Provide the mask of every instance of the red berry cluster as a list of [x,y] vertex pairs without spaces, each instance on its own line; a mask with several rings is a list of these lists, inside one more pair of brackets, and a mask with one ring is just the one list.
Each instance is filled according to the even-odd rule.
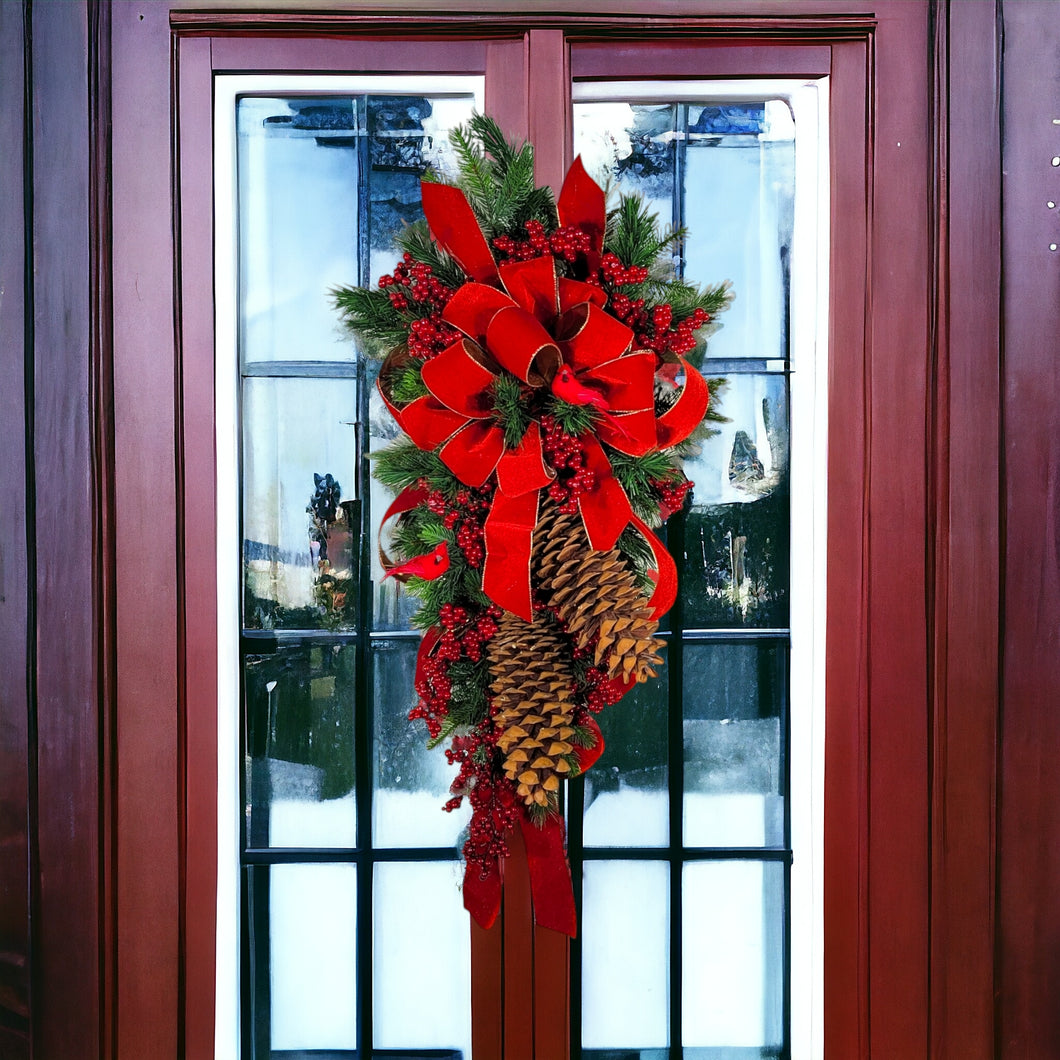
[[608,252],[601,257],[600,268],[601,276],[605,283],[611,286],[617,286],[643,283],[648,279],[649,271],[647,267],[639,266],[625,266],[614,252]]
[[551,464],[558,472],[569,469],[576,470],[584,465],[584,455],[582,447],[577,437],[566,433],[551,415],[544,415],[540,420],[544,432],[543,451]]
[[476,569],[482,566],[485,554],[483,528],[481,523],[468,519],[461,524],[457,532],[457,544],[463,552],[469,566]]
[[545,234],[543,225],[539,221],[531,220],[525,223],[524,227],[528,238],[517,240],[508,235],[497,236],[492,240],[493,248],[510,261],[525,261],[545,256],[551,252],[549,239]]
[[436,278],[429,264],[416,261],[407,251],[392,274],[382,276],[379,281],[379,290],[387,292],[391,305],[399,311],[409,310],[413,303],[417,303],[415,310],[419,317],[410,324],[408,346],[411,356],[426,359],[436,354],[455,341],[458,334],[442,322],[441,313],[455,291]]
[[556,230],[549,238],[549,247],[553,255],[569,263],[575,262],[580,254],[587,252],[591,249],[591,240],[589,234],[580,229],[570,226],[565,226]]
[[599,667],[592,667],[587,673],[585,681],[586,688],[585,695],[586,705],[592,713],[599,713],[606,707],[616,703],[622,698],[624,691],[619,680],[608,678],[606,671]]
[[431,739],[437,738],[441,731],[443,719],[450,713],[448,709],[452,688],[448,673],[451,658],[439,651],[424,659],[419,667],[420,672],[415,684],[416,692],[420,698],[418,703],[409,713],[409,720],[424,719]]
[[498,859],[509,857],[510,852],[505,836],[518,824],[519,812],[515,794],[509,782],[495,772],[493,745],[497,736],[491,732],[475,732],[468,737],[453,739],[454,750],[448,760],[460,763],[460,771],[450,788],[454,795],[444,807],[450,811],[456,809],[466,795],[473,811],[463,852],[466,862],[479,866],[482,877],[496,870]]
[[525,222],[526,238],[518,239],[506,234],[495,237],[491,242],[493,247],[504,260],[515,261],[525,261],[550,255],[570,263],[575,262],[580,254],[587,252],[591,247],[591,237],[581,229],[571,226],[561,227],[550,235],[546,235],[543,225],[537,219]]
[[685,479],[678,480],[673,479],[652,481],[651,485],[659,492],[662,505],[671,512],[676,512],[682,508],[687,494],[694,484],[691,480]]
[[[483,522],[490,508],[492,488],[485,487],[475,490],[459,490],[451,504],[440,490],[429,490],[425,502],[429,511],[442,517],[444,526],[448,529],[456,529],[457,544],[462,551],[469,566],[476,568],[481,567],[484,560]],[[419,488],[428,489],[426,480],[417,481]]]
[[428,316],[415,319],[410,326],[407,347],[410,356],[424,360],[428,360],[453,344],[459,338],[459,333],[442,321],[440,312],[435,311]]
[[611,295],[610,303],[613,314],[634,331],[636,345],[640,348],[651,349],[659,355],[667,353],[683,355],[695,347],[695,331],[710,320],[710,315],[698,306],[690,316],[671,327],[673,316],[672,306],[666,303],[655,306],[650,312],[646,309],[644,299],[632,299],[620,292]]
[[545,456],[560,475],[547,491],[550,499],[559,506],[559,512],[572,513],[576,511],[578,499],[583,493],[593,490],[597,482],[596,474],[586,467],[584,451],[577,437],[567,434],[556,422],[553,416],[545,415],[541,421],[544,432],[543,447]]

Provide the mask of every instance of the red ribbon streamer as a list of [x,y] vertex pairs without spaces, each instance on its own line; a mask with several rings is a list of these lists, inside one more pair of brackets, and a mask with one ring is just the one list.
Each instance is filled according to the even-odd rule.
[[421,182],[422,206],[431,231],[439,245],[450,254],[473,280],[483,283],[497,283],[499,279],[493,255],[478,225],[477,219],[465,196],[458,188],[431,182]]
[[499,862],[495,861],[484,867],[476,863],[470,863],[466,866],[463,883],[463,904],[468,913],[484,928],[488,929],[493,926],[500,909],[502,890],[502,882]]
[[530,563],[533,534],[537,521],[539,493],[536,489],[514,498],[498,491],[494,496],[491,508],[484,525],[484,545],[485,557],[482,581],[483,592],[494,602],[528,622],[533,620]]
[[543,826],[534,825],[523,813],[520,817],[521,830],[526,847],[535,924],[574,937],[576,933],[576,913],[569,865],[566,858],[564,825],[561,818],[549,818]]

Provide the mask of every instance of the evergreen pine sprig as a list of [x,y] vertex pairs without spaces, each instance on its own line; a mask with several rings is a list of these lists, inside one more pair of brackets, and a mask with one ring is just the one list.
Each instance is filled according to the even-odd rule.
[[405,404],[427,394],[427,389],[422,379],[420,362],[411,360],[390,371],[386,382],[391,398],[399,404]]
[[421,450],[409,438],[402,438],[389,446],[372,455],[375,476],[382,484],[395,493],[414,485],[421,480],[425,480],[430,488],[439,491],[448,498],[453,498],[463,485],[434,452]]
[[577,436],[590,429],[600,414],[592,405],[577,405],[569,403],[555,396],[550,396],[546,403],[546,413],[551,415],[563,432],[572,436]]
[[438,280],[447,286],[456,289],[464,283],[467,277],[457,262],[432,239],[426,220],[421,220],[408,225],[395,236],[395,242],[399,249],[411,255],[416,261],[430,266],[433,274]]
[[459,175],[456,183],[465,194],[487,239],[503,234],[517,236],[528,220],[539,220],[547,232],[555,229],[557,222],[554,198],[549,188],[535,186],[532,146],[527,143],[516,146],[508,142],[494,119],[475,113],[468,123],[453,130],[450,137],[458,163]]
[[335,287],[331,293],[333,302],[345,327],[359,337],[370,355],[380,357],[407,340],[409,328],[409,318],[393,306],[385,291],[353,287]]
[[641,456],[633,456],[610,449],[608,456],[613,472],[629,498],[633,510],[642,520],[652,526],[657,526],[660,522],[659,506],[660,494],[655,484],[659,482],[676,481],[682,478],[682,474],[674,465],[672,456],[666,452],[652,450]]
[[504,445],[510,449],[519,445],[530,423],[531,417],[526,406],[521,384],[515,376],[507,372],[501,372],[492,384],[495,411],[504,432]]
[[652,269],[664,253],[673,251],[685,235],[684,230],[668,227],[660,231],[657,214],[651,212],[641,196],[632,194],[621,194],[617,207],[608,212],[604,241],[604,251],[614,253],[625,266]]
[[454,535],[443,526],[441,518],[423,507],[418,507],[405,514],[397,523],[391,535],[391,542],[395,551],[405,560],[430,551],[443,541],[448,541],[451,545],[455,540]]
[[620,536],[615,547],[622,555],[634,576],[637,586],[647,597],[655,586],[648,572],[654,566],[655,561],[652,551],[644,537],[631,527],[627,527]]

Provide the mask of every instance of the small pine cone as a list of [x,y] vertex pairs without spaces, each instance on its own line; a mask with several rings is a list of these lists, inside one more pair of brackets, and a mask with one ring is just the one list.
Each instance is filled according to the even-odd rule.
[[535,533],[533,557],[535,578],[550,595],[550,601],[578,648],[593,647],[594,665],[604,666],[610,678],[621,677],[642,682],[656,675],[655,667],[663,662],[658,652],[663,642],[656,637],[658,623],[651,615],[651,609],[622,556],[615,550],[593,551],[578,513],[561,513],[556,506],[551,505],[544,510]]
[[562,639],[539,619],[531,624],[506,612],[488,646],[495,724],[500,733],[496,745],[505,756],[504,770],[529,808],[556,813],[561,776],[571,773],[576,761],[571,737],[576,734],[572,724],[574,710],[569,652]]

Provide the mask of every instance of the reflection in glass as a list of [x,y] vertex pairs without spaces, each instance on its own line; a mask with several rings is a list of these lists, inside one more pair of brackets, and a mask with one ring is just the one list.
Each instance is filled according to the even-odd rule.
[[356,910],[357,878],[355,865],[293,864],[249,867],[248,916],[252,924],[268,931],[264,947],[252,947],[248,984],[257,1004],[254,1031],[257,1044],[266,1046],[259,1055],[274,1055],[282,1050],[355,1050],[357,1037],[356,1000]]
[[[419,606],[419,601],[407,591],[401,582],[394,578],[383,580],[384,573],[377,549],[371,548],[371,579],[373,598],[373,628],[380,631],[407,630],[412,629],[411,618]],[[374,384],[369,397],[369,420],[368,441],[370,452],[379,452],[399,436],[400,430],[385,406]],[[370,533],[372,542],[380,541],[380,522],[392,499],[392,494],[373,477],[370,483],[371,524]],[[370,378],[373,383],[378,369],[378,363],[369,364]]]
[[596,103],[574,103],[574,154],[580,156],[589,174],[603,187],[610,187],[616,193],[639,194],[663,225],[670,224],[674,216],[678,125],[684,110],[677,104],[656,104]]
[[585,1050],[606,1048],[639,1049],[667,1046],[669,1034],[669,866],[664,862],[605,861],[585,863],[583,870],[582,955],[583,1006],[582,1011],[582,1040]]
[[707,349],[712,357],[786,358],[788,354],[788,313],[789,273],[794,217],[794,126],[789,108],[782,100],[724,106],[689,104],[685,174],[685,221],[689,234],[684,246],[685,272],[690,277],[725,277],[732,280],[737,296],[725,315],[724,326],[711,340]]
[[292,99],[242,97],[237,104],[239,196],[239,265],[241,304],[240,344],[243,363],[266,360],[350,360],[354,348],[339,331],[329,297],[331,288],[357,275],[358,211],[357,100],[347,97]]
[[685,530],[685,552],[681,584],[685,625],[690,628],[745,626],[780,628],[787,626],[790,539],[788,385],[784,374],[732,374],[724,390],[721,407],[730,422],[714,424],[718,432],[703,443],[699,453],[686,461],[686,472],[695,484]]
[[702,861],[684,865],[682,947],[683,953],[682,1034],[685,1056],[714,1057],[727,1055],[723,1052],[697,1052],[694,1047],[761,1049],[750,1056],[779,1057],[783,1038],[783,979],[786,960],[784,938],[784,866],[776,862],[736,861]]
[[471,1057],[470,934],[460,891],[461,867],[457,862],[377,863],[374,876],[373,1001],[374,1046],[378,1049],[417,1050],[436,1049],[457,1050],[465,1059]]
[[382,275],[390,273],[402,256],[393,240],[402,228],[423,218],[419,180],[428,168],[446,178],[455,176],[458,170],[448,132],[469,120],[473,112],[473,97],[467,96],[425,98],[421,96],[371,96],[366,99],[370,166],[368,214],[370,218],[368,275],[361,279],[364,285],[376,284]]
[[354,752],[355,682],[356,651],[353,645],[299,644],[278,646],[272,654],[245,655],[246,789],[247,844],[251,847],[351,847],[355,845]]
[[700,643],[687,643],[684,648],[684,841],[688,846],[784,846],[785,743],[786,646],[775,643]]
[[285,379],[253,377],[244,381],[244,469],[243,494],[244,626],[251,628],[350,628],[356,617],[356,549],[360,516],[356,500],[352,499],[355,471],[353,422],[356,418],[356,381],[351,379]]
[[709,357],[787,359],[789,276],[794,220],[794,124],[789,106],[779,99],[742,103],[655,103],[581,102],[573,104],[575,149],[594,178],[621,191],[640,193],[661,221],[687,228],[678,263],[687,279],[702,283],[731,279],[737,296],[720,332],[708,342]]
[[586,846],[665,846],[668,840],[668,773],[667,750],[668,666],[660,668],[658,678],[636,686],[623,699],[600,714],[598,720],[605,739],[605,752],[584,777],[584,842]]
[[372,646],[374,723],[373,764],[373,840],[380,847],[455,846],[470,816],[470,810],[466,803],[454,812],[443,811],[443,795],[457,774],[440,752],[426,749],[427,733],[422,721],[409,721],[408,714],[417,701],[414,686],[415,664],[419,641],[407,640],[375,640]]

